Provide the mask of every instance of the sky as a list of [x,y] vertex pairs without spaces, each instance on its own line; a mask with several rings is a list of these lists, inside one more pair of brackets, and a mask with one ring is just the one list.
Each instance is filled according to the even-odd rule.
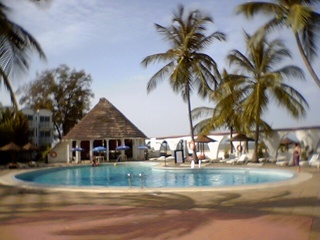
[[[11,8],[10,19],[24,28],[36,38],[45,52],[47,58],[46,62],[39,60],[36,55],[32,57],[29,72],[12,78],[12,83],[15,90],[20,86],[35,79],[36,74],[65,64],[75,70],[83,70],[92,77],[93,81],[91,87],[95,96],[91,102],[91,107],[95,106],[101,98],[106,98],[134,124],[149,137],[162,137],[189,134],[189,128],[187,106],[179,94],[173,92],[166,80],[158,84],[156,89],[148,94],[146,90],[147,83],[153,74],[162,67],[164,63],[151,65],[146,68],[141,65],[141,61],[148,55],[164,52],[170,47],[154,27],[155,23],[167,27],[171,25],[172,14],[177,8],[179,4],[183,4],[186,11],[197,9],[213,18],[214,23],[208,26],[207,35],[216,31],[221,31],[227,35],[227,42],[214,42],[203,51],[212,57],[218,64],[219,69],[229,69],[226,60],[226,56],[233,48],[245,52],[243,30],[252,33],[266,21],[264,17],[255,17],[252,22],[234,13],[235,7],[247,1],[235,0],[200,0],[196,1],[186,0],[163,0],[159,1],[141,0],[54,0],[38,5],[34,4],[27,0],[4,0],[5,4]],[[320,108],[319,102],[320,90],[310,77],[300,58],[291,31],[284,31],[280,34],[275,32],[274,37],[280,38],[285,41],[293,56],[292,61],[288,64],[294,64],[304,69],[306,80],[291,80],[288,84],[298,90],[305,98],[309,104],[306,117],[298,120],[292,119],[284,109],[279,107],[271,101],[267,111],[262,118],[274,128],[281,128],[318,126],[320,122]],[[192,108],[204,106],[214,107],[214,103],[201,99],[194,93],[191,99]],[[10,103],[9,94],[1,87],[0,101],[6,106]],[[312,66],[319,66],[320,61],[316,60]],[[316,71],[320,75],[319,67],[315,67]]]

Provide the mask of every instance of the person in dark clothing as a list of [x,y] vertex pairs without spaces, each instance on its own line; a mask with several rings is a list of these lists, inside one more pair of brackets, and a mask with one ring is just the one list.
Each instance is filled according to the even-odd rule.
[[301,150],[299,144],[297,143],[295,143],[295,145],[293,153],[293,163],[296,167],[297,165],[297,172],[300,172],[300,167],[299,163]]

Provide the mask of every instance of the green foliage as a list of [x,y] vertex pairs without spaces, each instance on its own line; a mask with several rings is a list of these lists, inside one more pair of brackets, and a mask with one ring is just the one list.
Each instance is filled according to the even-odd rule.
[[[167,78],[173,91],[180,94],[188,106],[188,110],[191,139],[194,140],[193,125],[191,115],[191,106],[190,97],[194,89],[197,89],[198,95],[202,97],[207,97],[220,81],[220,78],[216,63],[211,57],[201,52],[206,47],[214,40],[222,41],[225,40],[225,35],[219,31],[206,36],[205,33],[207,30],[206,25],[213,22],[211,17],[203,15],[199,10],[192,11],[185,15],[183,6],[179,6],[178,11],[173,14],[172,25],[167,28],[155,23],[156,30],[170,43],[171,48],[165,52],[148,56],[142,62],[143,66],[147,66],[151,63],[165,62],[165,66],[158,71],[152,76],[147,85],[147,91],[149,92],[155,89],[158,83]],[[197,163],[197,157],[194,149],[194,157]]]
[[[246,133],[248,133],[255,129],[255,145],[254,156],[258,158],[259,131],[269,132],[273,129],[261,119],[263,113],[267,110],[270,97],[280,106],[287,110],[289,114],[295,118],[298,118],[305,115],[305,107],[309,107],[306,101],[300,93],[288,85],[283,82],[285,78],[289,80],[294,79],[303,79],[304,75],[301,69],[295,66],[291,65],[278,68],[281,62],[290,56],[289,51],[280,40],[274,40],[268,43],[265,38],[261,38],[260,41],[253,44],[250,36],[246,33],[247,51],[247,55],[237,50],[232,50],[227,59],[232,67],[236,67],[237,71],[234,75],[229,75],[217,91],[224,91],[223,97],[218,99],[217,105],[224,109],[240,108],[242,111],[239,119],[242,126]],[[233,89],[229,93],[224,89]]]
[[6,145],[7,144],[11,142],[13,142],[16,144],[21,146],[29,142],[29,132],[28,121],[26,117],[20,112],[15,112],[11,109],[7,108],[5,109],[0,109],[1,113],[0,122],[0,146]]
[[[0,147],[1,147],[13,141],[17,146],[22,146],[29,142],[29,132],[28,121],[26,117],[21,112],[17,112],[13,109],[5,108],[0,108]],[[9,162],[14,159],[15,153],[8,151],[0,151],[0,162],[1,164]]]
[[260,1],[256,2],[250,2],[242,4],[237,7],[236,12],[244,15],[249,18],[250,18],[258,14],[263,14],[269,17],[267,22],[261,27],[258,30],[254,35],[253,41],[260,41],[266,33],[269,33],[275,29],[278,30],[284,27],[291,29],[295,38],[299,52],[307,68],[316,84],[320,87],[320,80],[316,74],[311,64],[311,62],[316,55],[317,57],[317,41],[320,22],[320,14],[314,11],[315,4],[320,2],[317,0],[287,1],[279,0],[275,0],[271,2],[264,2]]
[[81,71],[71,70],[67,65],[62,65],[57,68],[45,71],[38,75],[35,80],[19,89],[18,93],[23,94],[20,100],[20,103],[30,106],[34,109],[38,109],[43,108],[51,110],[53,113],[53,121],[58,134],[58,138],[60,139],[76,124],[83,118],[90,108],[90,100],[94,95],[90,87],[92,82],[91,76],[86,74],[82,69]]
[[9,92],[13,106],[17,111],[18,106],[14,92],[10,82],[10,77],[13,72],[24,72],[29,69],[29,64],[31,56],[31,53],[36,52],[39,54],[40,58],[45,58],[44,53],[38,43],[27,31],[17,24],[11,21],[8,17],[8,13],[10,9],[6,7],[2,0],[0,3],[0,43],[1,41],[0,48],[0,85],[4,85]]

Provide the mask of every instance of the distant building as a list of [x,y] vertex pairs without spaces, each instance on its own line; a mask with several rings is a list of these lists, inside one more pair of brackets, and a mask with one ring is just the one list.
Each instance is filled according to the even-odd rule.
[[29,132],[30,139],[35,145],[39,146],[43,146],[48,145],[49,147],[53,143],[54,137],[54,127],[52,119],[52,113],[50,110],[44,109],[34,110],[29,108],[25,108],[20,111],[28,118]]

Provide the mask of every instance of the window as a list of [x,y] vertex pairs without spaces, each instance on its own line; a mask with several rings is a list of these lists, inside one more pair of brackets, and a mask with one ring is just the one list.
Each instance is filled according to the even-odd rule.
[[48,116],[40,116],[40,122],[50,122],[50,117]]
[[31,115],[26,115],[26,116],[28,120],[29,121],[33,121],[33,116]]
[[29,136],[32,137],[33,137],[34,133],[34,129],[29,129]]
[[40,137],[50,137],[50,131],[40,131]]

